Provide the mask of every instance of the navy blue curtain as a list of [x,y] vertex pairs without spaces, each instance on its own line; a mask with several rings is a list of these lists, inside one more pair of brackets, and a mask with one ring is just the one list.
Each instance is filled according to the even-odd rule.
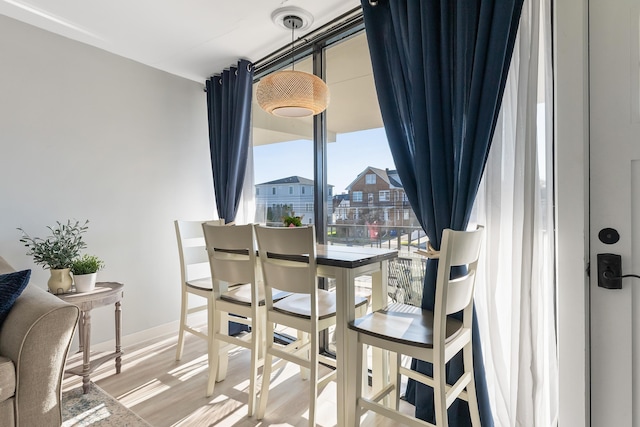
[[251,121],[251,106],[253,75],[253,66],[249,61],[240,60],[237,65],[207,80],[206,85],[210,149],[216,203],[219,217],[224,218],[227,223],[235,220],[244,181],[248,153]]
[[[377,93],[387,136],[394,161],[409,201],[433,247],[438,250],[443,229],[462,230],[466,229],[489,150],[499,111],[517,30],[523,0],[381,0],[375,1],[361,0]],[[482,426],[493,426],[476,318],[474,313],[473,337],[474,343],[474,365]],[[434,423],[433,391],[430,387],[411,381],[406,398],[417,407],[415,416]],[[427,260],[422,308],[433,309],[435,297],[435,281],[437,273],[437,260]],[[450,426],[471,425],[466,402],[457,400],[449,409]],[[447,368],[448,381],[452,385],[462,372],[462,357],[451,360]],[[412,368],[431,375],[432,365],[415,359]]]
[[[253,66],[249,61],[239,60],[236,68],[232,67],[206,81],[206,87],[210,153],[217,209],[219,218],[224,218],[227,223],[234,222],[238,208],[243,186],[250,142],[251,106],[253,75]],[[229,322],[228,335],[235,335],[248,330],[248,326],[234,322]]]

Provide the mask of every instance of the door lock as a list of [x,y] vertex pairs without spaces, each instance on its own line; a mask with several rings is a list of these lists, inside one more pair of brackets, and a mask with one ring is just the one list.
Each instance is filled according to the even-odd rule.
[[624,278],[631,277],[640,278],[640,275],[630,274],[622,275],[622,261],[620,255],[607,253],[602,254],[597,254],[597,262],[598,286],[608,289],[622,289],[622,279]]
[[605,253],[597,255],[598,279],[598,286],[608,289],[622,289],[622,278],[621,255]]

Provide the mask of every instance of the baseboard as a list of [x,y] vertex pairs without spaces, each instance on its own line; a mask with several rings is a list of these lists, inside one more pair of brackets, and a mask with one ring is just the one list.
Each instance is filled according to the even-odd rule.
[[[124,350],[129,346],[139,344],[146,341],[169,337],[174,335],[177,339],[179,327],[179,320],[171,322],[130,334],[122,336],[121,344]],[[103,352],[112,351],[115,347],[115,338],[101,343],[91,343],[91,352]],[[201,325],[206,326],[207,322],[206,312],[192,313],[189,317],[189,323],[192,325]]]

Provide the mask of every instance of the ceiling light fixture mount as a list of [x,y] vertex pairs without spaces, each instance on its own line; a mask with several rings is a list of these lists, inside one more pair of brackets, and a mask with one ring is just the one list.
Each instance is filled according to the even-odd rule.
[[290,7],[276,10],[271,16],[275,23],[291,31],[292,36],[291,47],[292,69],[273,73],[262,78],[258,84],[256,96],[258,103],[262,109],[271,114],[282,117],[305,117],[318,114],[325,110],[329,102],[329,89],[323,80],[312,74],[295,70],[294,45],[294,30],[307,28],[311,25],[312,16],[302,9]]

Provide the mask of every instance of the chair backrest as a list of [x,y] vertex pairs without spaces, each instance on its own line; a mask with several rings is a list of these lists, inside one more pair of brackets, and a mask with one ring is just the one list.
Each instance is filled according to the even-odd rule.
[[268,227],[256,225],[255,229],[266,292],[268,296],[270,288],[282,291],[305,294],[315,294],[317,288],[316,277],[316,243],[314,226],[292,227]]
[[205,244],[202,226],[203,223],[212,224],[224,224],[224,220],[190,221],[174,220],[180,261],[182,279],[183,283],[194,280],[210,277],[210,273],[209,262]]
[[217,295],[226,291],[228,286],[251,283],[256,285],[255,290],[252,294],[252,302],[257,302],[257,284],[255,275],[256,267],[256,256],[254,230],[253,225],[222,225],[202,224],[206,244],[214,290]]
[[[475,231],[457,231],[445,229],[442,236],[436,283],[436,306],[435,310],[436,318],[443,310],[445,316],[472,307],[477,265],[484,231],[483,227],[479,226]],[[467,271],[464,275],[451,279],[451,269],[457,266],[466,266]]]

